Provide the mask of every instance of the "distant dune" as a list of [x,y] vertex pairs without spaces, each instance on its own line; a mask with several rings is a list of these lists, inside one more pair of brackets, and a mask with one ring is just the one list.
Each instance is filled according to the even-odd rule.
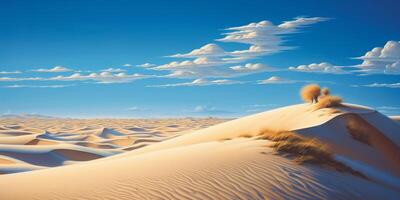
[[[0,174],[0,197],[7,199],[185,199],[391,199],[400,199],[400,124],[392,119],[370,108],[350,104],[329,108],[316,109],[312,104],[300,104],[281,108],[225,122],[216,119],[146,120],[131,121],[117,120],[77,120],[45,119],[25,121],[19,121],[15,119],[2,119],[0,129]],[[297,149],[297,151],[278,149],[278,142],[283,147]],[[308,157],[319,155],[318,161]],[[312,162],[297,162],[299,158]],[[282,132],[291,133],[278,136]],[[335,163],[338,168],[328,163]]]

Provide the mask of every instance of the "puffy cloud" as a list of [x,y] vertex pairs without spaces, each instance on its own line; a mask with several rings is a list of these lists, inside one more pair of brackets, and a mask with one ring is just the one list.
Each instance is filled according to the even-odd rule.
[[366,52],[364,56],[355,58],[363,60],[362,64],[358,65],[359,69],[359,72],[370,73],[377,73],[396,74],[400,74],[400,41],[389,41],[382,47],[375,47],[370,51]]
[[223,42],[234,42],[248,44],[253,45],[248,50],[236,51],[235,54],[246,54],[257,53],[258,55],[262,55],[276,53],[284,50],[288,50],[294,48],[283,45],[284,41],[282,38],[287,34],[291,34],[296,32],[296,30],[315,23],[325,21],[327,20],[327,18],[317,17],[310,18],[302,17],[298,17],[293,20],[285,22],[279,25],[275,25],[268,21],[263,21],[256,23],[251,23],[247,25],[237,27],[233,27],[225,29],[232,32],[225,33],[223,38],[216,40]]
[[164,76],[164,77],[175,78],[195,78],[193,79],[202,78],[230,78],[243,76],[255,73],[258,73],[268,71],[277,71],[277,69],[270,67],[260,63],[248,63],[243,65],[231,66],[232,67],[222,65],[217,67],[213,65],[208,65],[210,66],[205,65],[201,67],[183,68],[178,68],[171,70],[170,74]]
[[350,73],[342,69],[344,68],[340,66],[335,66],[331,64],[326,62],[321,62],[323,63],[314,63],[307,65],[300,65],[296,67],[289,67],[289,70],[301,72],[305,72],[324,73],[328,73],[339,74]]
[[[194,58],[191,60],[176,61],[150,68],[156,70],[166,70],[172,72],[165,77],[186,78],[221,78],[241,76],[264,71],[271,70],[261,64],[243,64],[250,60],[265,55],[275,53],[294,48],[283,45],[284,41],[283,39],[284,35],[293,33],[297,30],[311,24],[327,20],[326,18],[316,17],[312,18],[298,17],[291,21],[284,22],[280,25],[275,25],[268,21],[263,21],[242,26],[227,28],[228,33],[223,33],[224,37],[216,40],[223,42],[231,42],[249,44],[248,49],[230,51],[226,51],[217,44],[211,43],[186,53],[181,53],[169,56],[175,58]],[[239,65],[231,67],[235,64]]]
[[118,68],[107,68],[109,69],[100,70],[103,72],[111,72],[116,73],[121,72],[125,72],[126,70]]
[[211,43],[203,46],[201,48],[192,50],[191,52],[183,54],[177,54],[169,56],[167,57],[183,58],[202,57],[213,57],[226,56],[227,54],[222,48],[215,44]]
[[175,61],[167,64],[161,65],[153,68],[151,69],[160,70],[170,70],[186,68],[203,67],[218,64],[220,64],[220,60],[212,59],[211,59],[207,57],[200,57],[193,60],[194,61],[189,60],[185,60],[180,62]]
[[277,69],[272,68],[260,63],[248,63],[244,65],[240,65],[231,67],[229,68],[235,71],[242,71],[246,72],[253,71],[266,71],[266,70],[270,71],[274,71]]
[[243,82],[233,80],[225,79],[212,80],[202,79],[196,79],[191,82],[177,83],[173,84],[155,85],[147,86],[150,87],[168,87],[187,86],[200,86],[217,85],[226,85],[239,84]]
[[132,67],[132,65],[130,64],[125,64],[121,66],[125,67]]
[[280,77],[274,76],[272,76],[268,78],[267,79],[258,81],[258,84],[288,84],[298,82],[296,81],[284,79]]
[[32,70],[32,71],[39,72],[55,72],[53,73],[58,72],[68,72],[73,70],[60,66],[55,66],[55,67],[48,69],[41,68],[41,69]]
[[154,67],[157,65],[149,63],[143,63],[145,64],[135,65],[138,67],[147,68]]
[[23,72],[17,70],[15,71],[0,71],[0,74],[19,74]]

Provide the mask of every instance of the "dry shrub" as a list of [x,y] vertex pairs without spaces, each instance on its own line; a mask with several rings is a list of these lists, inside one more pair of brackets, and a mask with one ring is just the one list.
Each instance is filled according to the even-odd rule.
[[321,91],[321,92],[323,96],[327,96],[330,95],[330,91],[329,88],[323,88]]
[[326,147],[319,141],[315,139],[311,138],[307,138],[298,134],[288,131],[274,132],[266,130],[260,133],[259,138],[264,139],[270,140],[274,142],[270,147],[274,148],[277,152],[293,158],[297,162],[301,164],[306,163],[310,163],[322,165],[336,170],[341,172],[345,172],[361,177],[365,178],[365,176],[340,162],[335,160],[332,153],[328,151]]
[[334,107],[341,106],[342,101],[341,97],[335,96],[327,96],[325,97],[320,99],[320,100],[315,106],[316,110],[324,108],[329,108]]
[[368,133],[372,132],[371,131],[365,124],[366,123],[362,121],[358,118],[349,116],[349,117],[346,118],[346,127],[349,133],[352,137],[354,139],[368,145],[371,145],[371,140]]
[[311,84],[304,86],[301,90],[300,95],[303,100],[303,101],[308,102],[317,102],[318,100],[318,96],[320,96],[321,90],[320,91],[320,86],[316,84]]

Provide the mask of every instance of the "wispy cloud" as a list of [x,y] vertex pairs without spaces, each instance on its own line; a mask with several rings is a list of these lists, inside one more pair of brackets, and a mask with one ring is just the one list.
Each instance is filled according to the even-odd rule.
[[1,86],[4,88],[62,88],[74,86],[75,85],[9,85],[5,86]]
[[353,85],[353,87],[369,87],[384,88],[400,88],[400,83],[371,83],[373,84],[359,85]]
[[140,79],[151,77],[151,75],[147,75],[135,73],[134,74],[118,73],[104,72],[100,72],[102,73],[92,73],[88,75],[83,75],[79,73],[76,73],[69,76],[62,76],[62,75],[50,78],[47,80],[62,81],[83,81],[90,80],[94,81],[98,83],[125,83]]
[[10,77],[0,77],[0,82],[9,82],[24,81],[38,81],[45,80],[45,78],[37,77],[24,77],[20,78]]
[[23,73],[21,71],[17,70],[15,71],[0,71],[0,74],[18,74]]
[[47,69],[46,68],[42,68],[33,70],[31,71],[40,72],[47,72],[52,73],[65,72],[69,72],[74,70],[65,67],[59,66],[55,66],[55,67]]
[[244,82],[232,80],[226,79],[211,80],[203,79],[197,79],[195,80],[190,82],[176,83],[172,84],[156,85],[151,85],[147,87],[162,87],[160,88],[167,87],[171,87],[188,86],[200,86],[219,85],[225,85],[240,84]]

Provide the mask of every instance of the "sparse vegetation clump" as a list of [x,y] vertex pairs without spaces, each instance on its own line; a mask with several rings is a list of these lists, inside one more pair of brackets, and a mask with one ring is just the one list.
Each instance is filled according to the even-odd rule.
[[[331,97],[329,88],[324,88],[321,90],[319,85],[315,84],[311,84],[307,85],[302,88],[300,93],[302,98],[305,102],[310,102],[314,104],[315,104],[316,111],[317,110],[323,108],[329,108],[334,107],[341,106],[342,101],[341,97],[336,96],[332,96]],[[321,95],[322,92],[322,97]]]
[[301,90],[300,94],[302,99],[306,102],[317,103],[318,101],[318,97],[320,96],[321,92],[320,86],[316,84],[310,84],[305,86],[301,89]]
[[321,142],[314,138],[308,138],[295,133],[290,131],[286,131],[276,132],[267,130],[261,132],[259,138],[264,139],[270,140],[275,142],[268,146],[275,149],[279,153],[281,153],[293,158],[297,162],[301,164],[306,163],[310,163],[322,165],[337,170],[337,171],[350,173],[357,176],[365,178],[365,176],[340,162],[335,160],[332,153],[328,151],[328,150]]
[[321,92],[323,96],[329,96],[330,95],[330,91],[328,87],[327,89],[326,87],[322,89]]
[[342,100],[340,97],[336,96],[326,96],[323,98],[321,98],[319,102],[315,105],[316,109],[327,108],[335,107],[340,106],[341,106]]

